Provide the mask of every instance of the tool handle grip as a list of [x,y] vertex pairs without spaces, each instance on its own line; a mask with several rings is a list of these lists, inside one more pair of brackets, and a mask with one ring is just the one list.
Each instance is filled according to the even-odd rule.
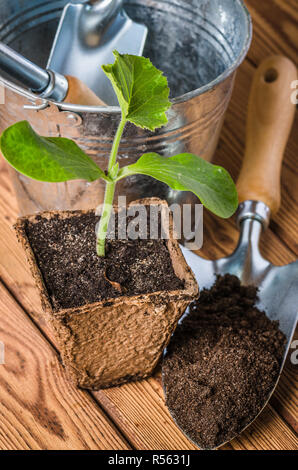
[[91,5],[103,4],[109,2],[107,3],[111,3],[114,1],[112,0],[88,0],[88,2],[87,3]]
[[295,66],[288,58],[281,56],[272,56],[261,63],[254,76],[249,102],[246,136],[246,150],[242,168],[237,185],[240,203],[246,200],[262,201],[268,206],[273,214],[277,212],[280,206],[281,192],[280,178],[282,162],[285,149],[294,119],[295,107],[291,99],[293,92],[292,84],[297,78],[297,71]]
[[[94,5],[101,4],[105,2],[105,0],[88,0],[88,2],[87,3],[91,5]],[[113,0],[109,0],[111,4],[111,2]]]
[[[0,41],[0,70],[4,71],[16,79],[36,93],[41,94],[49,85],[51,78],[48,72],[30,61]],[[82,81],[74,77],[68,76],[68,90],[66,96],[63,101],[65,101],[69,103],[90,106],[107,106],[104,102],[97,97],[94,92],[87,87]],[[59,96],[62,100],[62,94],[65,95],[65,90],[57,90],[57,95],[53,89],[53,96],[48,97],[60,101]]]
[[123,6],[123,0],[89,0],[86,4],[93,8],[92,9],[96,11],[96,10],[100,11],[103,16],[103,19],[108,16],[112,15]]
[[46,89],[50,81],[50,77],[46,70],[41,68],[24,57],[0,41],[0,70],[8,74],[35,92],[40,93]]
[[106,106],[106,104],[90,89],[83,82],[77,78],[72,76],[66,76],[68,83],[68,91],[66,96],[63,102],[81,105],[92,106]]

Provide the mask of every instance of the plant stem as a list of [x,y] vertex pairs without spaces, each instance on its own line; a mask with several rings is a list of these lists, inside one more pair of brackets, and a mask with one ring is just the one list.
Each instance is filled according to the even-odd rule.
[[109,160],[108,171],[108,173],[110,173],[116,162],[119,146],[126,122],[127,121],[123,118],[122,118],[118,127],[116,135],[113,144]]
[[[107,182],[106,185],[104,201],[101,218],[98,229],[97,238],[97,252],[98,256],[105,257],[105,245],[107,233],[108,228],[112,210],[115,191],[117,175],[113,175],[113,182]],[[122,117],[114,140],[109,160],[108,170],[108,174],[111,178],[112,171],[116,163],[119,146],[126,122],[126,120]]]
[[108,227],[112,210],[115,190],[116,184],[115,182],[112,183],[107,183],[105,191],[104,203],[101,217],[98,230],[97,237],[97,252],[98,256],[105,257],[105,245]]

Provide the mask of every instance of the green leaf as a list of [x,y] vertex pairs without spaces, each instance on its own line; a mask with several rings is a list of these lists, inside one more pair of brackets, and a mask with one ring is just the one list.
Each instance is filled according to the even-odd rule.
[[191,191],[199,198],[205,207],[220,217],[227,218],[233,215],[238,205],[238,198],[236,188],[228,172],[223,168],[212,164],[190,153],[186,153],[167,158],[154,153],[149,153],[143,155],[136,163],[123,168],[119,171],[118,180],[130,175],[137,174],[147,175],[165,183],[175,190],[186,191]]
[[91,182],[101,178],[108,179],[104,172],[100,169],[92,159],[84,153],[76,143],[69,139],[56,137],[41,137],[35,132],[27,121],[21,121],[6,129],[1,136],[0,141],[0,147],[4,157],[17,171],[33,179],[45,182],[64,182],[69,180],[82,179]]
[[122,55],[116,51],[113,52],[116,59],[114,64],[106,65],[102,67],[112,84],[118,99],[124,119],[133,123],[137,126],[142,128],[146,128],[152,131],[166,124],[167,123],[166,110],[170,108],[171,104],[169,100],[169,89],[166,77],[157,69],[152,64],[149,59],[142,57],[130,55]]

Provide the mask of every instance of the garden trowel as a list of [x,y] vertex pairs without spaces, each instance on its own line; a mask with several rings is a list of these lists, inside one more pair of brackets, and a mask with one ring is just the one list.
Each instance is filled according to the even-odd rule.
[[[243,285],[254,285],[258,287],[258,308],[264,311],[270,319],[279,321],[280,328],[286,336],[287,342],[279,375],[281,374],[297,323],[298,309],[298,261],[283,267],[276,267],[263,258],[259,250],[259,242],[262,231],[268,227],[270,216],[278,211],[280,204],[280,178],[282,159],[294,118],[295,107],[291,99],[293,92],[291,86],[297,79],[297,71],[295,66],[289,59],[279,56],[273,56],[264,61],[255,73],[249,103],[247,129],[247,145],[242,169],[237,186],[240,203],[237,215],[237,223],[240,230],[240,238],[237,248],[231,256],[214,261],[204,260],[183,246],[182,250],[186,260],[196,276],[200,289],[209,288],[213,285],[217,274],[223,275],[229,273],[239,277]],[[274,387],[268,399],[274,391]]]
[[30,90],[39,98],[45,101],[52,100],[58,102],[65,102],[78,105],[97,106],[105,106],[107,105],[94,94],[82,81],[75,77],[62,75],[51,70],[45,70],[29,60],[2,42],[0,42],[0,71],[6,74]]
[[148,31],[146,26],[132,21],[127,15],[123,8],[123,0],[91,0],[83,2],[73,2],[65,5],[48,62],[48,68],[63,75],[68,75],[77,77],[84,83],[100,98],[108,105],[118,106],[118,102],[110,82],[101,68],[103,64],[114,63],[113,50],[134,55],[142,55]]

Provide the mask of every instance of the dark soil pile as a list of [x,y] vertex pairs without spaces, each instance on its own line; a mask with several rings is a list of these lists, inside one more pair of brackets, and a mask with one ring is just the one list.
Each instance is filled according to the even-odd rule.
[[257,288],[241,286],[238,277],[227,275],[219,278],[210,290],[203,290],[200,299],[192,304],[190,313],[178,327],[168,349],[163,366],[163,377],[166,395],[166,401],[177,423],[191,439],[203,448],[214,448],[233,438],[257,415],[265,403],[278,376],[286,340],[284,334],[279,330],[277,322],[273,322],[254,306],[257,299]]
[[130,296],[160,291],[183,289],[183,283],[175,275],[165,240],[108,240],[105,259],[98,257],[96,253],[96,240],[95,227],[99,219],[93,212],[64,219],[56,217],[49,220],[40,216],[37,223],[27,222],[26,233],[41,271],[53,306],[55,310],[80,306],[107,299],[123,296]]

